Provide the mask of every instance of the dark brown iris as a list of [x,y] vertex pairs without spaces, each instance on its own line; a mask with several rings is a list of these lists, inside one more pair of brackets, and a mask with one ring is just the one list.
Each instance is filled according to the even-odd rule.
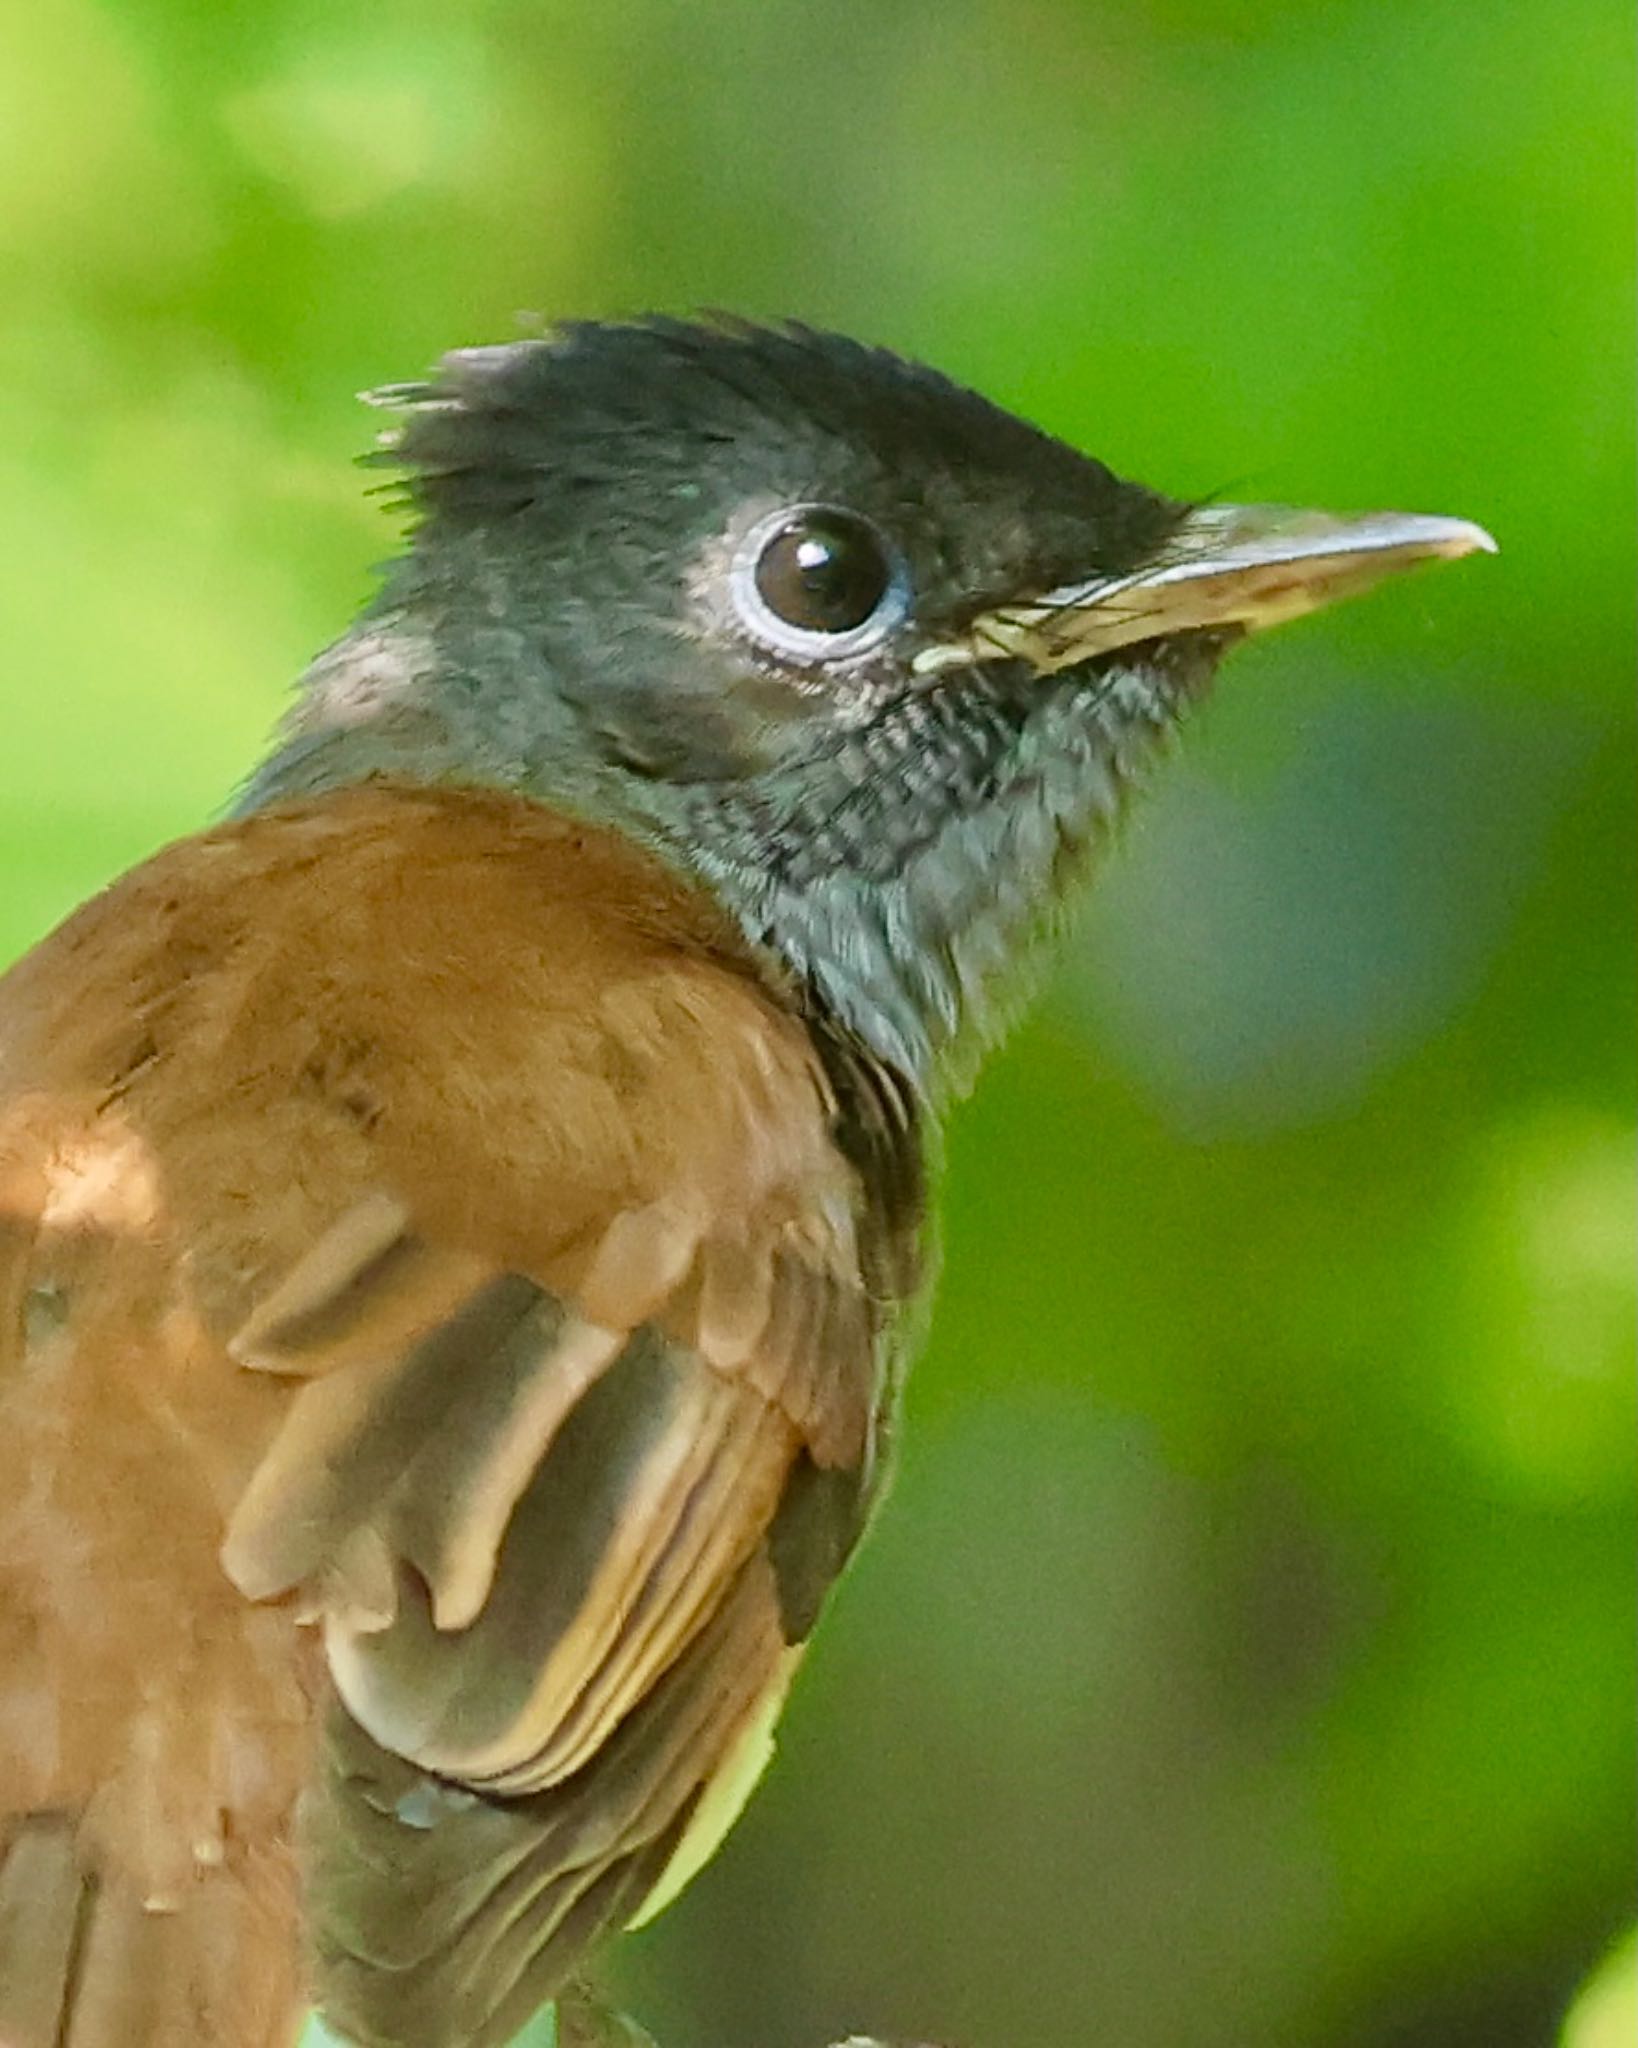
[[797,514],[768,540],[755,565],[754,578],[757,591],[769,610],[786,625],[810,632],[838,635],[864,625],[882,602],[892,574],[881,540],[866,523],[841,512],[825,510]]

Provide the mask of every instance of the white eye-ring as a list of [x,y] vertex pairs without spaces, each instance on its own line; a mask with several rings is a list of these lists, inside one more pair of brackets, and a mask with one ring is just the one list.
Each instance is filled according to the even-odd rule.
[[815,503],[788,507],[759,520],[737,549],[730,570],[732,596],[745,627],[774,652],[805,662],[831,662],[862,654],[879,644],[908,614],[911,593],[907,568],[898,552],[870,521],[842,507]]

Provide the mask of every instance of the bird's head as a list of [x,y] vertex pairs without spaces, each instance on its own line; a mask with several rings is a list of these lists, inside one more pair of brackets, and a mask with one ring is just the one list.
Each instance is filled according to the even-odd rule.
[[431,381],[377,394],[402,413],[380,456],[405,471],[419,519],[410,548],[356,628],[317,662],[246,805],[380,775],[513,788],[633,833],[706,881],[839,1019],[881,1055],[923,1082],[989,1012],[992,986],[1094,841],[1137,767],[1207,684],[1224,649],[1246,631],[1298,614],[1417,561],[1491,545],[1466,521],[1382,514],[1344,520],[1278,508],[1186,504],[1137,485],[933,372],[882,351],[802,328],[658,321],[568,326],[545,338],[451,354]]

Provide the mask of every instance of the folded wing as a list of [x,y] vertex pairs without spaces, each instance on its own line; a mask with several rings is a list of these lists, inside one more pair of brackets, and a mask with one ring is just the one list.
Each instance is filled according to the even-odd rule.
[[[626,1923],[696,1864],[754,1776],[798,1646],[861,1525],[881,1469],[898,1303],[914,1284],[920,1207],[913,1124],[899,1092],[824,1045],[705,900],[623,843],[508,798],[375,787],[269,813],[169,850],[81,913],[7,979],[0,1006],[0,1188],[13,1433],[0,1452],[13,1662],[0,1676],[0,1803],[83,1874],[65,1900],[132,1896],[136,1915],[176,1914],[147,1978],[197,2013],[188,2048],[226,2048],[201,1999],[230,2012],[238,1984],[300,1980],[289,1857],[299,1815],[303,1932],[326,2008],[365,2044],[499,2044],[608,1928]],[[66,1979],[39,1994],[77,2048],[90,1993]],[[123,1966],[108,1965],[95,1997],[117,2014]]]

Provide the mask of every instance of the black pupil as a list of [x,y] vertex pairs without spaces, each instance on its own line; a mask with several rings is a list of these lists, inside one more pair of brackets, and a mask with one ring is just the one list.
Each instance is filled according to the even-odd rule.
[[876,611],[887,590],[891,572],[880,541],[868,526],[840,514],[818,513],[800,516],[769,539],[757,563],[754,576],[757,590],[772,612],[788,625],[815,633],[840,634],[861,626]]

